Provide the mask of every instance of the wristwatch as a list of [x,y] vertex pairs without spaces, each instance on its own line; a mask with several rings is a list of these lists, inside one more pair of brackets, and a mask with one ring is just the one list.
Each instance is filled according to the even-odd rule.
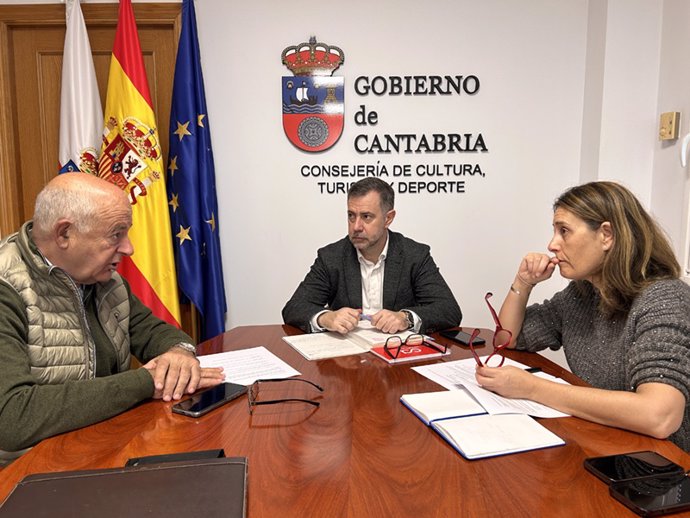
[[183,342],[181,342],[176,344],[172,347],[177,347],[185,350],[186,351],[191,352],[196,358],[196,347],[193,345],[189,343]]
[[408,326],[407,327],[408,330],[413,328],[414,326],[414,318],[412,312],[404,309],[400,311],[406,316]]

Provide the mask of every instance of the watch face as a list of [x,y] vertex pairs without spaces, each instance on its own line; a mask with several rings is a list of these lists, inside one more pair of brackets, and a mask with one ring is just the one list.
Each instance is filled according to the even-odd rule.
[[414,327],[414,320],[412,315],[410,311],[403,310],[403,312],[405,315],[407,319],[408,329]]
[[185,350],[192,353],[196,356],[196,347],[193,345],[188,343],[182,342],[175,344],[174,348],[175,347],[177,347]]

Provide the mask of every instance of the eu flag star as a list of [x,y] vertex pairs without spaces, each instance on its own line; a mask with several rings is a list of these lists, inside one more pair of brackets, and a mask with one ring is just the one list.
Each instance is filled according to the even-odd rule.
[[197,117],[197,123],[199,127],[204,127],[203,120],[206,116],[205,114],[199,114]]
[[168,169],[169,169],[171,176],[174,176],[175,171],[178,170],[177,163],[176,164],[177,159],[177,156],[176,156],[172,158],[171,157],[170,161]]
[[211,217],[211,219],[210,220],[206,220],[206,224],[207,222],[211,227],[212,232],[214,232],[216,227],[215,216],[212,212]]
[[191,227],[184,228],[181,224],[180,226],[180,230],[177,235],[175,236],[179,238],[180,242],[180,247],[184,242],[186,240],[192,240],[189,234]]
[[173,207],[173,212],[177,212],[176,211],[179,206],[178,194],[173,194],[171,200],[170,198],[169,205]]
[[189,120],[183,124],[181,124],[178,120],[177,125],[177,130],[173,133],[179,136],[179,141],[181,141],[182,140],[184,136],[191,136],[191,134],[188,130],[187,128],[189,124]]

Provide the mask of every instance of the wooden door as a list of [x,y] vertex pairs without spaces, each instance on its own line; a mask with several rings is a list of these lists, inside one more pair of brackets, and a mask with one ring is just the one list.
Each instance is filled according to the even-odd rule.
[[[41,5],[0,5],[0,237],[17,231],[23,222],[32,217],[35,198],[43,186],[58,172],[59,118],[62,60],[65,32],[65,4]],[[169,118],[176,52],[181,20],[181,4],[133,4],[134,11],[160,137],[164,161],[167,162]],[[118,15],[118,4],[81,4],[88,31],[102,104],[105,100],[111,55]],[[196,314],[189,305],[183,305],[182,309],[182,328],[194,338],[198,337]]]
[[[62,60],[65,32],[65,4],[0,6],[0,234],[4,236],[17,230],[24,221],[32,217],[35,197],[48,180],[57,174],[60,95]],[[134,4],[134,10],[163,150],[163,156],[167,158],[168,128],[174,67],[179,29],[181,4]],[[112,46],[117,23],[118,3],[110,4],[81,4],[92,49],[101,99],[104,107]]]

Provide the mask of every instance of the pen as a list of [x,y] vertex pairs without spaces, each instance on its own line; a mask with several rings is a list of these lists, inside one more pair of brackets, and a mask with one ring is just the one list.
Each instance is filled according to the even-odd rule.
[[541,372],[542,369],[538,367],[530,367],[523,370],[527,371],[525,372],[534,373]]
[[359,319],[360,320],[366,320],[371,321],[371,315],[364,314],[360,314]]

